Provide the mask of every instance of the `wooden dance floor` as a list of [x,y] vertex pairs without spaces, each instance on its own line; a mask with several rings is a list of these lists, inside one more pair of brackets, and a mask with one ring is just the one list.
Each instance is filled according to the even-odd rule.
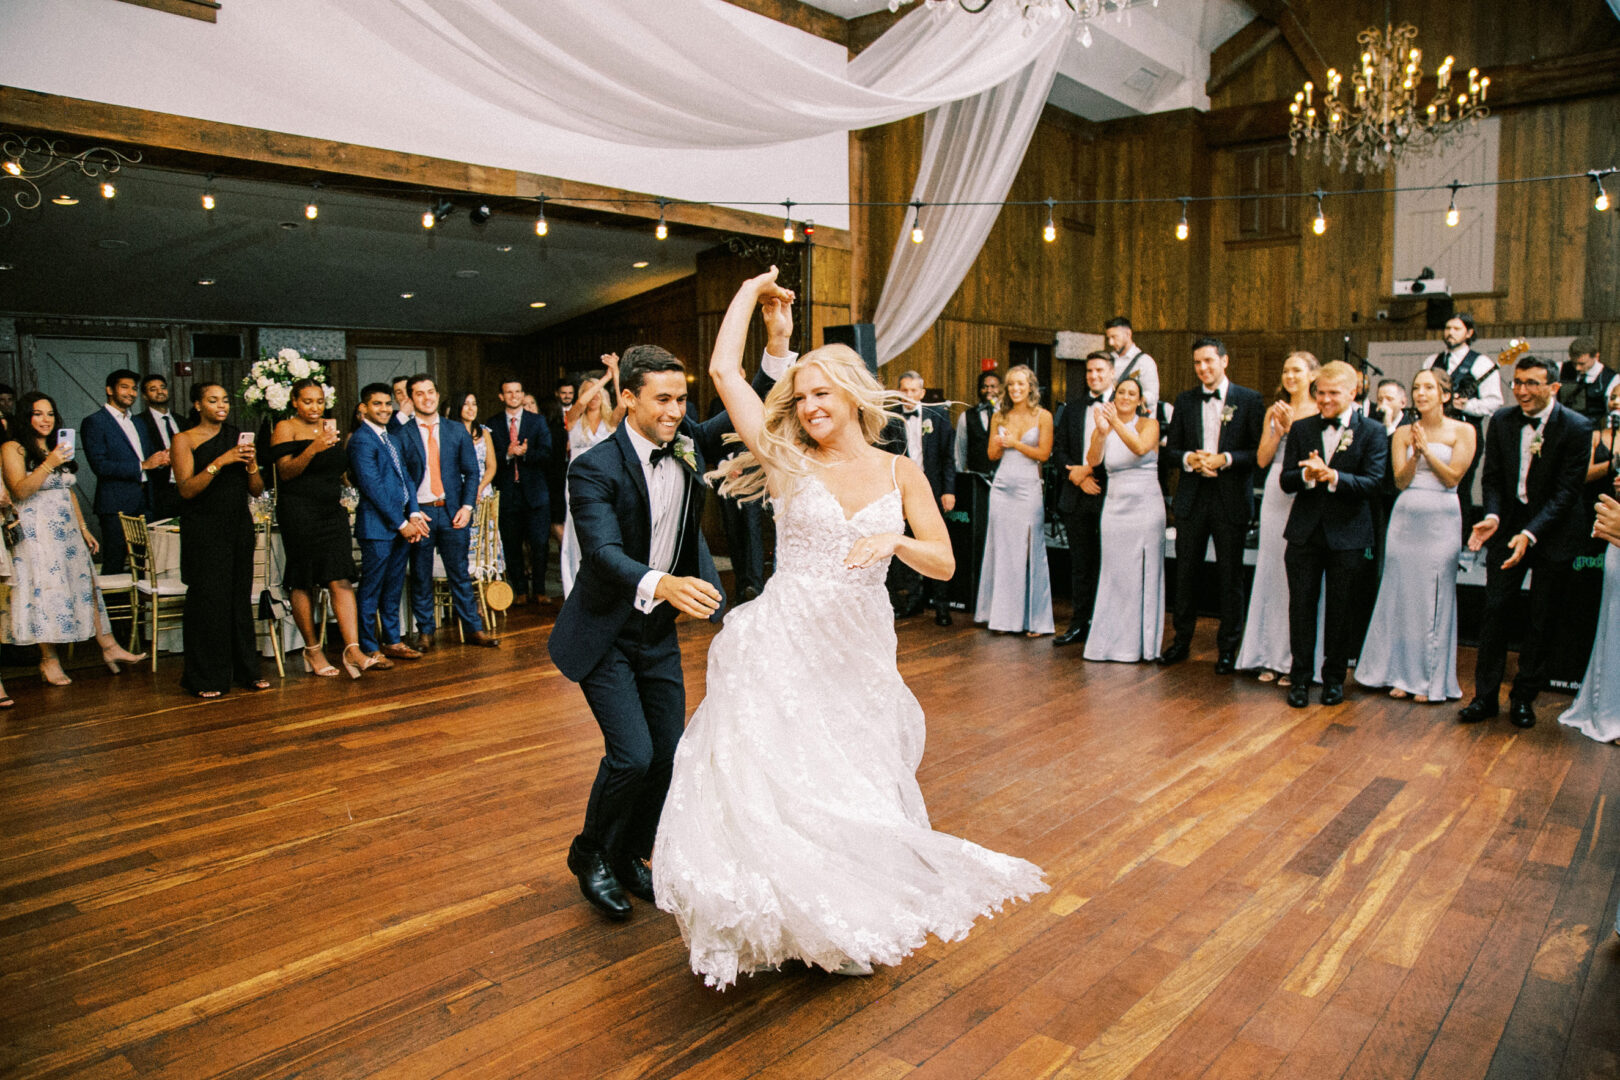
[[[1288,710],[1278,689],[1212,675],[1208,624],[1192,662],[1173,669],[1082,663],[1077,650],[913,618],[900,627],[901,668],[929,715],[929,748],[919,776],[936,826],[1041,864],[1052,891],[864,980],[797,968],[758,975],[719,995],[691,975],[673,919],[639,902],[630,922],[609,925],[586,906],[564,864],[601,748],[581,695],[544,658],[551,615],[519,614],[497,652],[443,645],[425,661],[353,683],[292,674],[272,692],[202,704],[177,691],[178,661],[118,677],[87,667],[66,691],[9,679],[18,707],[0,717],[0,1074],[8,1077],[341,1078],[514,1077],[1167,1078],[1612,1077],[1620,1074],[1620,960],[1614,928],[1620,855],[1620,748],[1592,743],[1553,722],[1568,698],[1544,697],[1540,727],[1457,726],[1452,707],[1422,707],[1354,689],[1344,708]],[[701,698],[708,627],[683,625],[690,706]]]

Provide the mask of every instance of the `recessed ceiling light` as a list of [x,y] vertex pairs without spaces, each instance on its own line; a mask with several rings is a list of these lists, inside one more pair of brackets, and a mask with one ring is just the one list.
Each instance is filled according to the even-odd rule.
[[61,194],[51,198],[53,203],[60,206],[70,206],[77,205],[79,201],[77,198],[67,194]]
[[474,269],[459,269],[454,272],[453,276],[459,279],[470,280],[479,277],[479,271]]
[[543,301],[534,301],[529,304],[530,307],[538,309],[547,307],[547,303]]
[[401,298],[407,300],[414,298],[415,294],[414,292],[407,291],[400,294]]
[[642,261],[638,261],[632,264],[633,268],[641,269],[649,266],[649,262],[644,260]]
[[128,241],[111,238],[103,238],[95,241],[94,246],[103,250],[116,250],[126,248],[130,246]]
[[496,250],[502,253],[507,253],[513,251],[513,245],[509,244],[501,244],[496,246]]
[[295,221],[284,221],[279,223],[279,227],[284,230],[295,230],[300,227],[300,223]]
[[212,286],[216,284],[216,279],[212,278],[201,278],[196,281],[197,286]]
[[0,272],[15,270],[15,265],[11,263],[0,263]]

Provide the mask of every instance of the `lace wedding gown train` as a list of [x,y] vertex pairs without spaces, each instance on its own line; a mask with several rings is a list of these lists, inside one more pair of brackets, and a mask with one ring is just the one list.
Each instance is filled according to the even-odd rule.
[[932,934],[947,941],[964,937],[978,917],[1046,889],[1038,866],[932,829],[915,775],[924,747],[924,714],[898,673],[892,611],[885,586],[888,560],[861,570],[846,570],[843,560],[856,538],[904,530],[901,496],[893,489],[846,519],[837,498],[814,476],[777,509],[777,567],[759,598],[733,610],[709,647],[706,694],[679,745],[651,865],[658,906],[676,916],[695,972],[722,989],[742,974],[797,958],[832,971],[847,963],[896,965]]

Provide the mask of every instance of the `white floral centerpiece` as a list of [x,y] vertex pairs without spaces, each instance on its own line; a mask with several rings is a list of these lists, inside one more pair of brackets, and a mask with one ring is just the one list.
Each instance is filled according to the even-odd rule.
[[296,349],[284,348],[271,356],[266,349],[259,361],[254,363],[241,383],[245,410],[249,415],[277,420],[285,418],[291,414],[292,387],[295,382],[308,378],[321,385],[329,409],[335,401],[335,389],[326,383],[327,372],[323,364],[304,358]]

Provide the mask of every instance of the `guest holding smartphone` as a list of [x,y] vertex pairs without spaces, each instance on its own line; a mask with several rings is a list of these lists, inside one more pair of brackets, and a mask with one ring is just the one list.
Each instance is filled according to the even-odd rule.
[[356,575],[350,544],[351,525],[341,502],[341,485],[348,461],[334,419],[325,418],[327,404],[322,386],[311,379],[301,379],[292,385],[294,415],[278,422],[271,435],[270,457],[278,473],[277,510],[286,557],[283,584],[290,596],[294,619],[306,645],[303,650],[306,670],[320,677],[335,677],[339,671],[326,660],[313,619],[313,600],[319,589],[327,588],[344,642],[342,662],[350,678],[359,678],[366,659],[359,646],[357,609],[352,583]]
[[257,691],[268,690],[271,684],[260,676],[252,609],[253,565],[255,534],[248,504],[249,497],[263,494],[264,485],[251,435],[227,423],[231,405],[228,392],[219,383],[200,384],[198,424],[177,436],[171,450],[172,475],[184,501],[181,518],[181,575],[187,587],[183,626],[185,666],[181,685],[200,699],[217,699],[235,684]]

